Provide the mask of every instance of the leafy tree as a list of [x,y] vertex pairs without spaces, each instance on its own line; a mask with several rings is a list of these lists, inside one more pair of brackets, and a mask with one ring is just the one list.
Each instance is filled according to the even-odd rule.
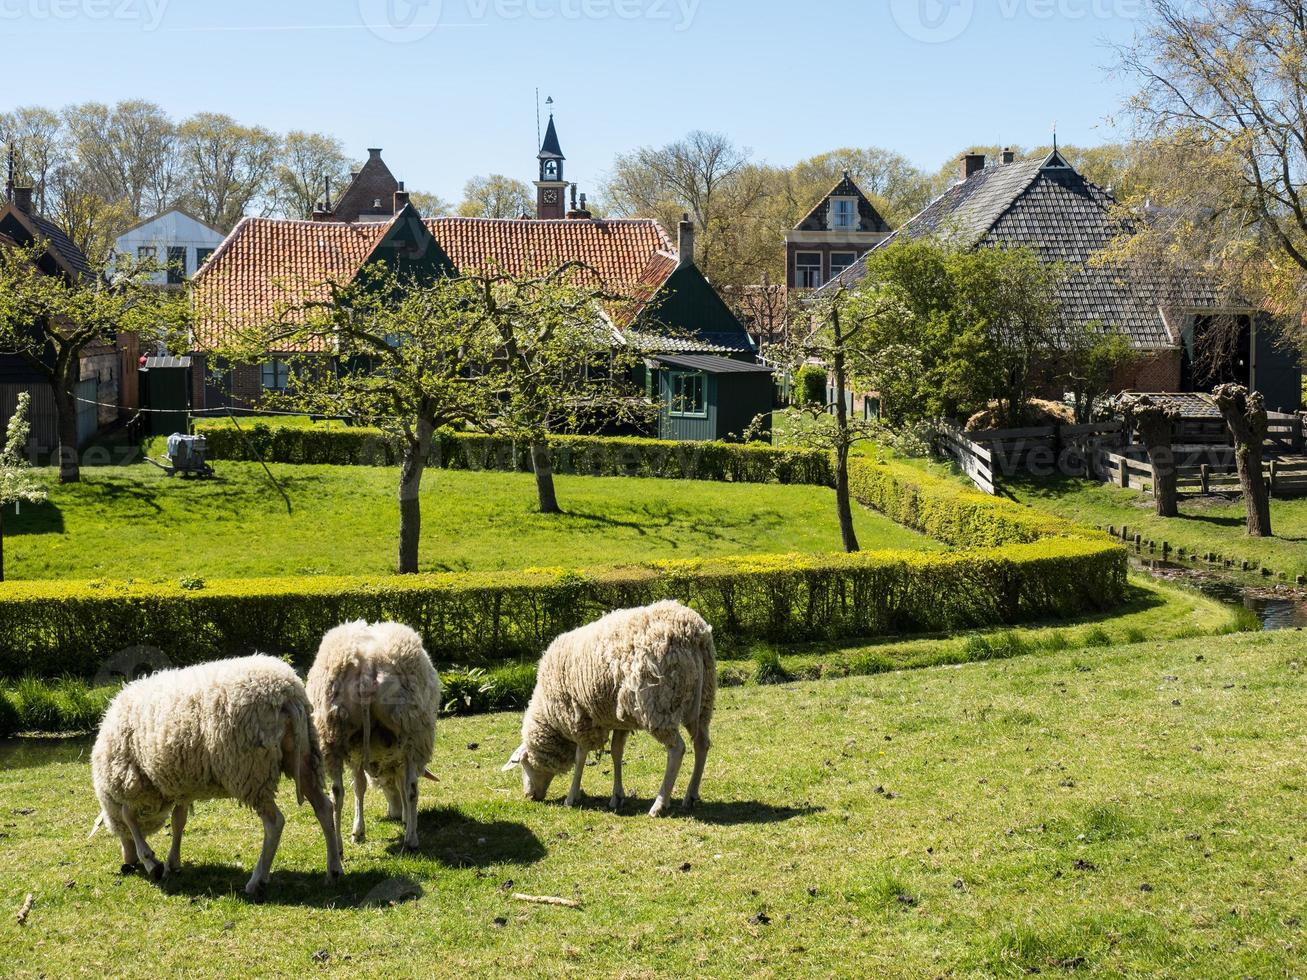
[[609,424],[648,420],[640,392],[627,380],[640,355],[634,348],[614,343],[613,332],[603,314],[603,305],[623,302],[626,297],[593,285],[599,279],[593,269],[572,262],[550,272],[520,277],[495,272],[465,276],[477,293],[475,302],[469,304],[466,314],[490,326],[498,354],[484,377],[495,393],[495,428],[529,444],[541,513],[559,514],[548,437],[559,432],[574,432],[603,421]]
[[410,195],[410,200],[419,213],[426,217],[433,217],[447,215],[454,213],[454,207],[438,195],[433,193],[418,191],[412,191]]
[[277,137],[265,129],[240,125],[228,115],[205,112],[187,119],[178,129],[178,145],[185,170],[187,191],[186,202],[201,221],[223,230],[229,230],[270,190],[278,146]]
[[1140,85],[1130,109],[1148,144],[1146,190],[1126,202],[1136,209],[1147,205],[1150,221],[1130,243],[1132,251],[1189,273],[1200,264],[1232,293],[1292,320],[1301,344],[1307,300],[1307,145],[1307,17],[1300,0],[1150,0],[1152,18],[1134,43],[1120,50],[1121,68]]
[[837,149],[800,161],[789,168],[788,174],[793,200],[791,227],[804,217],[842,177],[846,171],[892,226],[901,224],[925,207],[934,196],[931,179],[899,153],[877,147]]
[[339,139],[323,134],[293,131],[285,136],[277,150],[272,180],[272,195],[276,211],[282,216],[293,219],[308,219],[325,195],[325,181],[330,180],[333,188],[344,188],[349,177],[350,162]]
[[535,196],[529,185],[519,180],[499,174],[471,178],[464,187],[464,199],[457,212],[464,217],[473,217],[499,219],[516,219],[525,214],[534,214],[536,209]]
[[1056,363],[1060,368],[1058,377],[1073,398],[1076,421],[1082,424],[1092,422],[1099,406],[1112,391],[1116,378],[1138,360],[1138,354],[1127,336],[1120,332],[1097,323],[1073,323],[1067,322],[1060,333]]
[[112,270],[112,283],[103,266],[87,275],[70,275],[50,266],[44,241],[27,246],[0,247],[0,353],[18,356],[51,384],[57,414],[59,478],[63,484],[80,480],[75,389],[84,350],[93,344],[113,340],[119,332],[136,331],[146,343],[173,340],[184,334],[189,315],[185,296],[151,287],[151,278],[159,266],[124,258]]
[[37,502],[45,500],[47,495],[44,485],[34,474],[25,455],[30,429],[29,422],[30,394],[22,391],[18,396],[16,408],[9,422],[5,444],[0,456],[0,582],[4,582],[4,507],[28,502]]

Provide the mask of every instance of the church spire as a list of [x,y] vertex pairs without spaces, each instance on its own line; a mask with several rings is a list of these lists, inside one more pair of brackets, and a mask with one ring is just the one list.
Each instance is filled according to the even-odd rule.
[[538,156],[539,168],[537,217],[542,220],[556,220],[565,217],[565,198],[568,184],[564,176],[564,158],[552,111]]

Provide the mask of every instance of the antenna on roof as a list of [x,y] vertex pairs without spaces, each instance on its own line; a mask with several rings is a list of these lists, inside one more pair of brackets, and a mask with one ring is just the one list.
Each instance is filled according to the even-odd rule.
[[325,175],[324,178],[325,196],[324,201],[324,210],[328,212],[332,211],[331,202],[331,180],[330,175]]
[[542,145],[541,128],[540,102],[539,97],[539,88],[536,87],[535,92],[537,131],[537,139],[535,145],[537,149]]
[[10,139],[8,150],[8,167],[6,187],[6,202],[12,201],[15,185],[16,153],[14,143]]

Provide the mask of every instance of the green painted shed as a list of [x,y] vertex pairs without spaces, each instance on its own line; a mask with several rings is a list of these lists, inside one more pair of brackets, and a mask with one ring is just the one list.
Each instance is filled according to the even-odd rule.
[[759,416],[765,416],[763,436],[770,433],[770,414],[775,408],[775,390],[772,367],[719,355],[661,355],[649,359],[650,387],[656,394],[659,408],[658,438],[681,441],[743,441],[747,430]]

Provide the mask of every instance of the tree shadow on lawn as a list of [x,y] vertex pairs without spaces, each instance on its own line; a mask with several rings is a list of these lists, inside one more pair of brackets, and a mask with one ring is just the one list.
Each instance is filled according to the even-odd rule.
[[65,533],[65,523],[61,509],[50,500],[39,503],[29,503],[22,505],[21,511],[15,512],[15,508],[11,506],[4,509],[4,537],[35,536]]
[[[528,865],[542,860],[546,855],[545,847],[535,833],[523,824],[505,821],[482,822],[452,807],[437,807],[418,811],[419,848],[416,853],[452,868],[479,868],[505,864]],[[387,821],[379,826],[394,829],[395,839],[387,848],[388,853],[399,855],[407,853],[402,846],[402,831],[395,822]]]

